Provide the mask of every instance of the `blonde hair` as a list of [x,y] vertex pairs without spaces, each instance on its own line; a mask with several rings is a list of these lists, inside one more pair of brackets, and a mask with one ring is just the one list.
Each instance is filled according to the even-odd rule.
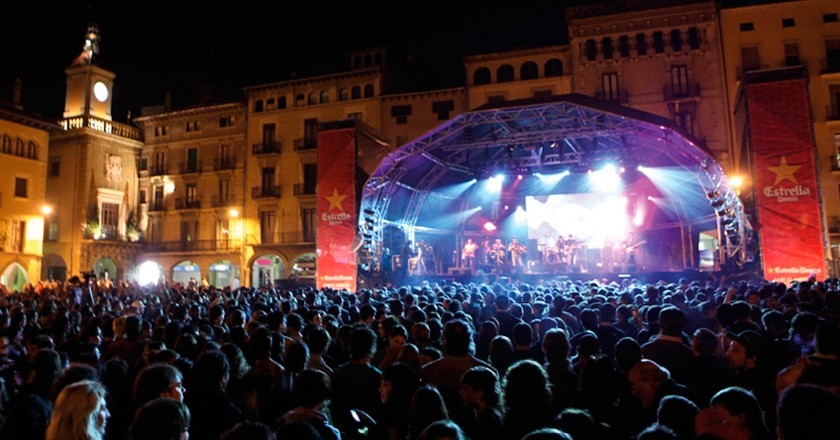
[[102,440],[103,436],[97,426],[97,410],[106,397],[106,389],[101,383],[89,380],[82,380],[65,387],[57,397],[49,425],[46,431],[45,440]]

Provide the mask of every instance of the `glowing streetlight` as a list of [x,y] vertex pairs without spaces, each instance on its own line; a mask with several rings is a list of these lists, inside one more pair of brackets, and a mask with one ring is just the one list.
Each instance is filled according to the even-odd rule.
[[238,210],[234,208],[231,208],[228,212],[229,216],[232,218],[238,218],[240,214]]
[[49,205],[45,205],[41,207],[41,213],[46,216],[50,215],[53,211],[53,208]]

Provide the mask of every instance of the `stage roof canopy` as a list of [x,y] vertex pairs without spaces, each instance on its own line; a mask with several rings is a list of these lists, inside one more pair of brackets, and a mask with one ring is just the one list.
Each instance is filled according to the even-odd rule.
[[[573,175],[581,175],[609,163],[635,171],[638,166],[656,170],[667,170],[674,182],[662,188],[662,195],[671,202],[678,217],[673,220],[687,223],[714,222],[717,215],[724,218],[735,236],[742,237],[747,227],[740,201],[711,152],[665,118],[580,94],[569,94],[547,98],[505,102],[464,113],[389,154],[380,164],[364,186],[361,208],[364,217],[375,226],[371,232],[381,241],[382,226],[393,225],[407,231],[425,227],[424,216],[438,216],[454,211],[470,209],[471,192],[452,193],[451,188],[476,180],[480,181],[498,173],[529,176],[537,173],[548,174],[568,171]],[[463,230],[464,226],[455,224],[446,229]],[[559,192],[575,192],[567,187]]]

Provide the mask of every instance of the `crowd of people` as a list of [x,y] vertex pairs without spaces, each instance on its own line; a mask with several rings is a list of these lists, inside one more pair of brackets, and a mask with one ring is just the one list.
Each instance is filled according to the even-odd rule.
[[672,282],[542,280],[534,286],[511,278],[501,282],[424,281],[418,285],[367,287],[356,292],[305,287],[291,289],[165,285],[142,287],[132,284],[74,280],[27,285],[23,292],[0,291],[0,439],[95,440],[191,439],[195,440],[348,439],[656,440],[660,439],[785,440],[837,438],[840,396],[840,279],[811,279],[785,284],[761,280],[721,282],[679,280]]

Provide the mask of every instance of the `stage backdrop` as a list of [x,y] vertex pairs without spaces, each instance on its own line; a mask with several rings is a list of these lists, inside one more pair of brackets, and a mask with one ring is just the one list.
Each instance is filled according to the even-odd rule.
[[803,79],[796,79],[746,85],[748,116],[754,163],[754,185],[757,203],[758,226],[764,275],[767,279],[786,282],[807,279],[811,274],[823,279],[826,275],[825,251],[815,164],[815,147],[813,141],[807,86]]
[[317,259],[316,280],[317,288],[330,287],[339,289],[346,288],[351,291],[356,291],[357,265],[353,247],[356,230],[357,216],[356,198],[354,182],[356,161],[356,128],[343,128],[331,130],[320,131],[318,135],[317,166],[317,233],[316,237]]

